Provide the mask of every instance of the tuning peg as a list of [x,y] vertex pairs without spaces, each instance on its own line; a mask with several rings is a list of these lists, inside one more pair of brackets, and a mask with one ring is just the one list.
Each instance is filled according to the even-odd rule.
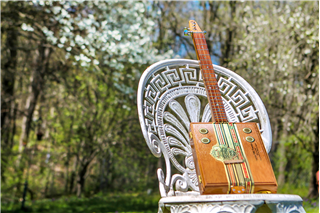
[[193,32],[187,30],[190,29],[185,27],[184,32],[185,37],[186,36],[191,36],[189,35]]

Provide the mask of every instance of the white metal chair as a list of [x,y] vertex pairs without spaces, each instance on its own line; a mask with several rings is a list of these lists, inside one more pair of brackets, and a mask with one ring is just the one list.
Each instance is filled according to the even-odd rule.
[[[159,157],[163,155],[165,162],[165,174],[163,168],[158,168],[157,173],[161,198],[159,202],[159,212],[260,212],[305,212],[302,206],[302,199],[296,195],[271,194],[211,195],[200,195],[194,165],[191,148],[189,144],[189,122],[207,122],[211,121],[211,115],[201,74],[198,61],[183,59],[171,59],[158,62],[148,67],[142,75],[139,84],[137,97],[138,113],[142,132],[149,148],[154,156]],[[213,65],[215,71],[228,119],[232,122],[258,122],[267,153],[271,150],[272,140],[271,129],[267,112],[260,98],[253,88],[241,77],[235,73],[223,67]],[[172,174],[173,169],[177,170],[177,174]]]

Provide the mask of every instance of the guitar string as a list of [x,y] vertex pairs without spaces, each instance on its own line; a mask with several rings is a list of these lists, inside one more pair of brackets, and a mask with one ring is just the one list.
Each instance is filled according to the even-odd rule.
[[213,118],[212,120],[215,122],[228,122],[222,100],[220,91],[217,82],[209,53],[207,46],[206,41],[203,34],[193,34],[194,38],[195,48],[197,52],[198,57],[200,61],[200,64],[206,89],[208,93],[209,99],[208,97]]
[[[224,111],[223,104],[220,97],[221,97],[221,95],[218,87],[217,86],[216,80],[215,76],[212,76],[212,74],[207,72],[205,72],[205,76],[209,77],[209,79],[214,79],[214,81],[210,80],[206,80],[206,82],[210,83],[214,83],[213,84],[212,86],[216,87],[212,90],[214,90],[213,94],[214,92],[215,97],[218,97],[214,102],[218,104],[219,108],[218,110],[219,112],[217,113],[221,114],[222,117],[224,117]],[[203,50],[204,54],[202,54],[203,47],[206,47],[206,45],[203,45],[205,42],[205,40],[203,40],[202,45],[198,45],[196,45],[201,47],[197,47],[200,56],[204,55],[203,57],[199,57],[202,59],[202,62],[207,59],[209,55],[208,51],[204,51]],[[207,65],[207,70],[205,67],[204,71],[208,70],[213,72],[214,74],[214,71],[211,63],[210,64],[210,69]],[[223,118],[224,120],[226,119],[224,118]],[[205,50],[207,50],[206,48]],[[211,90],[210,92],[212,92]],[[211,59],[210,61],[211,62]],[[221,110],[223,111],[220,111]],[[219,116],[220,118],[220,115]]]
[[[198,37],[201,36],[203,37],[203,35],[198,34],[194,36],[195,38],[195,48],[197,52],[199,60],[200,60],[200,64],[203,76],[203,78],[208,95],[209,98],[208,99],[210,105],[212,116],[212,120],[215,122],[220,122],[220,116],[218,116],[218,110],[214,105],[215,101],[214,101],[211,87],[215,85],[213,84],[214,85],[209,84],[208,79],[209,78],[210,80],[210,76],[207,76],[207,74],[206,70],[209,69],[210,71],[210,68],[211,64],[206,64],[208,65],[203,66],[203,57],[200,56],[198,50],[202,48],[198,48],[198,46],[206,46],[202,38],[201,38],[200,42]],[[204,67],[207,66],[207,68]],[[201,53],[201,50],[200,51]]]

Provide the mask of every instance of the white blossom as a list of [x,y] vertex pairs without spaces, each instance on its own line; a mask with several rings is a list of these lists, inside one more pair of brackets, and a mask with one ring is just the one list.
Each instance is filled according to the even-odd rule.
[[21,26],[21,29],[25,31],[34,31],[34,29],[28,24],[23,23]]
[[[70,7],[81,8],[82,1],[59,2],[52,6],[52,2],[48,2],[33,0],[33,3],[45,7],[46,13],[51,13],[55,15],[53,21],[57,21],[61,26],[58,31],[53,32],[46,27],[42,27],[42,31],[46,37],[48,42],[67,51],[66,58],[70,58],[71,50],[80,50],[79,55],[74,55],[74,61],[84,67],[88,67],[91,63],[96,65],[100,65],[98,57],[102,51],[104,55],[105,63],[121,72],[124,68],[124,63],[139,63],[144,64],[167,58],[172,58],[173,54],[172,50],[160,55],[157,50],[150,45],[151,40],[150,33],[155,24],[154,17],[146,18],[144,13],[147,7],[146,4],[150,4],[150,2],[141,2],[129,1],[124,3],[113,1],[88,1],[86,4],[87,8],[96,8],[92,14],[87,11],[78,11],[77,15],[71,16],[68,10]],[[34,29],[25,23],[20,27],[26,31]],[[79,34],[79,30],[83,32]]]

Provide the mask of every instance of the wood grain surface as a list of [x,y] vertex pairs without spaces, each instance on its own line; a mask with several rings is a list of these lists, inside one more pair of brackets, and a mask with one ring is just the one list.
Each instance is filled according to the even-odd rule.
[[[199,182],[200,194],[222,194],[235,193],[232,191],[240,192],[243,187],[244,186],[234,186],[229,183],[226,173],[226,164],[223,162],[214,158],[210,153],[213,146],[217,144],[216,137],[213,130],[213,123],[191,123],[190,128],[191,145],[193,153],[196,170]],[[253,193],[256,193],[268,191],[275,194],[277,190],[277,184],[269,158],[264,146],[258,127],[256,123],[236,123],[236,125],[244,152],[252,175],[254,184]],[[250,136],[254,138],[254,142],[250,142],[246,141],[246,137]],[[207,134],[200,133],[199,129],[204,128],[208,130]],[[246,133],[242,130],[245,128],[249,128],[253,131],[250,133]],[[201,138],[207,138],[211,141],[207,143],[201,142]],[[240,163],[242,161],[236,160],[234,164]]]

